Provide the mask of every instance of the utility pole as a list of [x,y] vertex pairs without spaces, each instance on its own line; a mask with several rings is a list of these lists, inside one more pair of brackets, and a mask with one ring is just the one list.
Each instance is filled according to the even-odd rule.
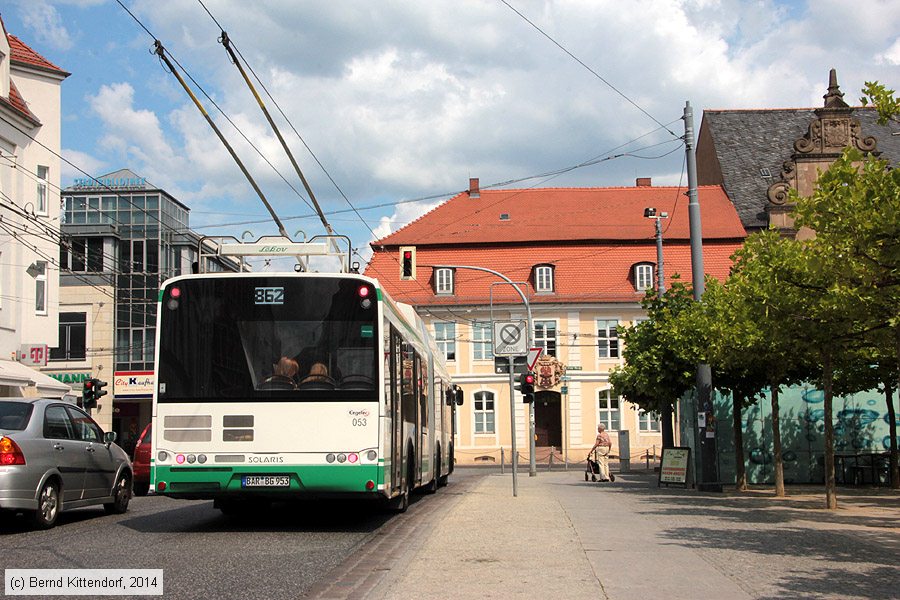
[[[698,488],[707,491],[723,491],[718,477],[718,462],[716,438],[716,429],[712,396],[711,370],[708,364],[700,364],[697,369],[695,398],[687,414],[688,429],[697,435],[693,437],[696,457],[695,466],[699,460],[700,468],[694,470],[699,476]],[[683,116],[685,131],[684,136],[688,182],[690,238],[693,296],[695,301],[700,301],[705,290],[702,243],[701,215],[697,189],[697,177],[694,144],[694,134],[693,113],[690,102],[686,102]]]

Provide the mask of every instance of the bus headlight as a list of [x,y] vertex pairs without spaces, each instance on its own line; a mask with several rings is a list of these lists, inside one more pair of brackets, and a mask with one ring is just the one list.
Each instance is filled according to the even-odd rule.
[[167,452],[165,451],[159,451],[157,456],[157,460],[160,462],[164,462],[168,460],[169,456]]

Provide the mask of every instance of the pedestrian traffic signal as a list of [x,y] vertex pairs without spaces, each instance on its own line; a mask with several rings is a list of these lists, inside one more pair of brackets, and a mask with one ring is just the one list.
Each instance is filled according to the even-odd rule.
[[86,409],[96,408],[98,399],[107,394],[108,391],[101,389],[107,385],[107,382],[95,378],[91,378],[84,381],[82,395],[82,407]]
[[400,249],[401,255],[401,279],[406,280],[415,279],[415,247],[403,247]]
[[534,400],[534,389],[535,377],[532,372],[527,372],[519,375],[518,382],[514,387],[518,392],[519,390],[523,397],[523,402],[528,403],[532,403]]

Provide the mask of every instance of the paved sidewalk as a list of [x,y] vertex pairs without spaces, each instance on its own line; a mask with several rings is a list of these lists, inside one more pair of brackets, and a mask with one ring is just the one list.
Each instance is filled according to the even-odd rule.
[[838,511],[826,511],[821,487],[789,489],[790,498],[777,499],[765,490],[742,495],[701,493],[691,490],[657,488],[655,479],[647,473],[622,474],[611,484],[585,482],[581,470],[542,472],[530,478],[526,469],[518,476],[518,497],[512,497],[511,475],[493,472],[454,480],[435,497],[425,497],[385,526],[378,543],[367,544],[344,570],[354,578],[317,591],[311,597],[424,598],[604,598],[612,600],[758,598],[900,598],[900,494],[889,489],[840,489]]

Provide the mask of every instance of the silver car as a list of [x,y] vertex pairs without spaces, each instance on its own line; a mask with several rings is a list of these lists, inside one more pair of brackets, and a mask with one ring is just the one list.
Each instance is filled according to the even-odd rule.
[[132,495],[132,465],[126,453],[114,443],[116,436],[115,432],[104,433],[90,416],[73,404],[58,400],[17,398],[0,400],[0,512],[25,512],[38,528],[47,529],[53,527],[61,510],[102,504],[108,513],[125,513]]

